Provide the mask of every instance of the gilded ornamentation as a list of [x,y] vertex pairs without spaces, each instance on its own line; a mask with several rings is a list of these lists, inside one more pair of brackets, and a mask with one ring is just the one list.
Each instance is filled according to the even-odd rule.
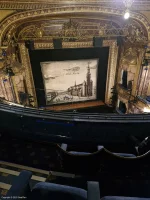
[[[139,77],[141,66],[141,62],[143,57],[144,49],[142,48],[128,47],[130,48],[125,49],[121,56],[120,66],[118,72],[118,83],[122,82],[122,70],[124,70],[128,72],[127,81],[129,84],[129,81],[132,81],[132,90],[130,91],[121,87],[118,86],[117,89],[118,95],[119,93],[119,98],[121,97],[123,101],[128,100],[134,100],[134,97],[137,96],[137,91],[139,86],[138,81],[139,81]],[[139,105],[135,105],[138,107],[139,107]],[[131,96],[130,94],[131,91]]]
[[45,21],[38,21],[39,25],[40,23],[41,25],[39,29],[36,24],[31,25],[33,24],[28,25],[22,29],[18,35],[18,39],[22,40],[31,39],[38,40],[38,38],[48,39],[51,40],[54,38],[62,38],[64,42],[65,41],[81,41],[91,39],[95,36],[109,37],[118,36],[125,36],[125,32],[126,34],[127,32],[126,28],[120,28],[116,23],[102,20],[100,20],[96,22],[95,23],[93,19],[93,24],[90,23],[82,19],[81,22],[77,22],[78,20],[74,18],[74,19],[68,21],[63,23],[63,22],[56,20],[52,20],[49,24]]
[[144,33],[141,27],[138,27],[132,24],[129,24],[125,27],[128,29],[128,33],[126,37],[125,41],[132,43],[143,42],[147,42],[147,38]]
[[108,46],[110,47],[109,56],[108,64],[107,77],[105,99],[105,103],[109,105],[111,104],[112,90],[111,88],[114,87],[115,83],[115,79],[117,63],[118,51],[118,49],[117,44],[115,40],[109,40],[105,41],[104,39],[104,43],[103,46]]
[[149,103],[148,105],[145,101],[142,101],[142,99],[138,97],[135,98],[134,96],[131,96],[129,91],[128,90],[124,90],[118,83],[117,87],[118,95],[118,99],[123,102],[127,105],[128,105],[130,109],[131,105],[133,105],[140,110],[143,111],[144,108],[146,108],[150,109]]
[[34,84],[32,73],[30,63],[28,51],[25,46],[24,44],[19,44],[20,52],[21,52],[21,56],[22,64],[25,70],[25,78],[27,86],[28,94],[32,95],[34,97],[35,103],[34,101],[34,106],[37,106],[37,102],[35,89]]
[[[117,12],[119,11],[116,9],[109,8],[94,6],[87,6],[87,7],[80,5],[75,5],[77,6],[63,7],[52,8],[46,9],[33,11],[26,11],[14,14],[12,16],[8,17],[5,19],[3,21],[0,25],[0,29],[1,43],[4,39],[4,37],[6,32],[10,27],[11,26],[17,22],[17,23],[22,21],[26,19],[26,20],[32,18],[38,17],[42,17],[54,15],[57,16],[57,14],[62,15],[65,13],[73,13],[73,14],[77,12],[83,13],[83,14],[88,12],[89,14],[92,13],[99,14],[101,13],[115,15],[120,16],[124,13],[121,11]],[[135,13],[131,13],[131,18],[136,19],[139,21],[146,27],[148,33],[149,32],[150,32],[150,26],[147,20],[143,15]],[[148,38],[149,36],[150,38],[150,33],[149,34]]]
[[36,37],[38,38],[42,38],[43,36],[43,28],[41,27],[37,27],[36,30]]
[[[77,40],[84,36],[85,35],[85,31],[80,30],[80,26],[79,23],[75,22],[71,20],[68,22],[63,24],[63,26],[61,32],[59,33],[59,37],[63,38],[63,41]],[[57,35],[56,36],[57,38]]]
[[63,21],[56,20],[52,20],[48,22],[44,21],[38,21],[37,24],[34,22],[30,22],[30,24],[23,27],[21,31],[19,33],[17,38],[20,40],[24,40],[31,39],[37,40],[40,38],[48,40],[52,40],[54,38],[62,38],[64,42],[65,41],[81,41],[91,39],[94,37],[98,37],[99,36],[107,38],[108,37],[124,36],[126,42],[138,43],[145,42],[147,41],[147,37],[144,32],[143,29],[138,23],[128,24],[124,27],[120,27],[116,24],[114,22],[110,22],[106,20],[100,20],[94,23],[94,20],[92,25],[88,22],[82,19],[79,23],[76,18],[73,19],[63,23]]
[[93,46],[93,42],[65,42],[63,43],[62,44],[63,48],[79,48],[92,47]]
[[123,102],[127,101],[126,102],[130,100],[133,100],[133,98],[129,96],[132,96],[130,95],[130,91],[126,90],[119,84],[117,84],[117,90],[118,94],[122,99]]
[[129,47],[129,48],[125,50],[124,54],[121,59],[121,64],[122,66],[127,65],[127,66],[132,65],[136,65],[138,61],[138,53],[139,55],[137,48],[133,47]]
[[132,89],[132,95],[135,96],[137,95],[137,91],[139,86],[138,81],[139,81],[139,77],[141,68],[141,65],[144,53],[145,50],[142,48],[138,49],[139,52],[138,57],[138,61],[136,66],[136,70],[135,71],[133,84]]
[[[66,5],[66,1],[60,0],[52,0],[46,1],[48,0],[42,0],[38,1],[34,0],[30,1],[30,3],[27,1],[23,1],[21,0],[16,2],[14,1],[10,2],[10,0],[6,1],[6,0],[4,2],[0,3],[0,8],[3,9],[7,9],[26,10],[43,9],[47,8],[51,8],[58,4],[58,5],[63,4],[61,5]],[[74,5],[79,4],[89,4],[94,3],[95,5],[109,7],[110,5],[110,1],[96,0],[68,0],[67,2],[73,3]],[[150,8],[150,3],[149,1],[142,3],[144,4],[139,4],[139,3],[135,1],[134,6],[132,9],[140,11],[143,10],[149,10]],[[117,4],[115,6],[119,9],[124,9],[123,3],[118,1],[117,0]]]
[[36,43],[38,42],[34,43],[35,50],[36,49],[53,49],[54,47],[53,48],[53,43]]

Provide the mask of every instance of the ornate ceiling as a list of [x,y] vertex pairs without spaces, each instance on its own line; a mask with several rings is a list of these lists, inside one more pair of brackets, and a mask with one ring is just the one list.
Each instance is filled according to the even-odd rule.
[[[149,21],[150,17],[147,13],[150,8],[150,1],[144,0],[134,0],[131,9],[131,19],[127,21],[123,20],[123,16],[125,9],[124,0],[57,0],[3,0],[5,1],[0,0],[0,9],[4,12],[11,11],[10,16],[6,14],[0,25],[0,34],[1,44],[12,34],[20,40],[33,38],[35,39],[39,38],[50,39],[55,36],[60,37],[67,37],[71,35],[76,37],[79,40],[88,40],[89,37],[94,36],[102,36],[106,35],[107,37],[118,36],[124,36],[128,35],[128,28],[131,24],[134,25],[136,24],[137,30],[136,34],[143,37],[144,36],[149,39],[150,25]],[[107,29],[107,33],[104,34],[104,29]],[[140,29],[143,33],[143,35],[140,34]],[[69,33],[65,30],[67,29],[67,31],[69,27]]]
[[[127,65],[130,67],[129,72],[132,77],[133,85],[132,95],[136,95],[137,89],[138,77],[144,53],[143,46],[147,45],[150,40],[150,0],[135,0],[130,10],[130,19],[126,21],[123,17],[125,9],[125,5],[123,4],[123,0],[14,0],[6,0],[4,1],[0,0],[0,12],[2,13],[0,16],[0,45],[2,49],[10,45],[11,41],[19,43],[19,49],[15,52],[17,58],[19,50],[20,50],[21,63],[25,70],[25,76],[23,75],[26,82],[28,93],[35,97],[34,98],[36,103],[36,95],[34,89],[33,77],[31,72],[28,53],[25,47],[25,40],[34,40],[36,49],[45,48],[53,48],[52,38],[63,38],[63,48],[92,47],[92,41],[94,36],[99,36],[104,38],[104,46],[110,46],[110,55],[109,60],[110,72],[108,75],[108,84],[106,94],[106,103],[110,104],[111,89],[115,82],[115,73],[116,65],[120,70]],[[132,56],[133,46],[139,53],[137,63],[129,63],[127,64],[120,59],[120,64],[117,66],[117,36],[122,36],[125,40],[125,49],[121,50],[127,52],[128,50],[132,61],[135,55]],[[126,54],[119,54],[120,58],[126,58]],[[131,72],[136,71],[136,74]],[[16,95],[18,90],[16,89]],[[120,97],[122,94],[120,91]]]
[[[39,9],[26,11],[22,11],[16,12],[2,21],[0,25],[1,42],[5,42],[9,37],[15,34],[19,39],[38,38],[42,37],[46,39],[51,37],[52,38],[55,36],[64,38],[69,36],[69,38],[72,33],[72,37],[75,37],[79,40],[92,39],[93,36],[106,36],[108,37],[122,35],[120,36],[125,36],[129,34],[128,29],[130,25],[135,26],[137,28],[132,28],[135,33],[136,30],[136,35],[143,37],[141,38],[147,37],[148,40],[150,36],[150,26],[148,21],[146,17],[142,15],[135,12],[131,12],[131,19],[127,21],[122,18],[123,12],[122,10],[103,7],[90,5],[89,6],[79,5],[77,6],[65,6],[63,7],[59,6],[49,9]],[[142,30],[142,35],[140,34]],[[105,34],[102,33],[105,31]]]

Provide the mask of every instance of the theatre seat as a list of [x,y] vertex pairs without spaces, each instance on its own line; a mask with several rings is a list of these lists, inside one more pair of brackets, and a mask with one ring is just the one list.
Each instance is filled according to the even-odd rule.
[[99,185],[99,183],[90,181],[87,185],[87,190],[86,190],[79,188],[63,185],[45,182],[41,182],[36,184],[33,188],[32,190],[31,190],[29,182],[33,173],[26,171],[22,171],[18,177],[17,176],[12,186],[5,197],[3,198],[8,199],[12,199],[17,200],[20,196],[20,198],[24,198],[28,200],[77,200],[100,200]]
[[60,199],[69,200],[87,200],[87,191],[79,188],[67,186],[66,185],[62,185],[51,183],[50,183],[43,182],[41,183],[36,184],[31,193],[29,200],[35,200],[33,199],[40,200],[62,200]]
[[73,151],[69,151],[69,153],[76,155],[90,155],[92,153],[86,152],[79,152]]
[[87,185],[87,190],[86,190],[79,188],[51,183],[43,182],[36,184],[32,190],[31,191],[29,182],[33,173],[26,171],[22,171],[20,174],[13,183],[12,187],[10,189],[4,199],[12,199],[17,200],[19,196],[20,197],[25,198],[28,200],[35,200],[33,199],[39,200],[150,200],[150,198],[133,197],[115,196],[107,196],[103,197],[100,199],[100,192],[99,183],[97,182],[89,181]]
[[[123,157],[137,157],[133,154],[123,153],[115,153],[113,152],[114,155],[117,155]],[[99,150],[103,148],[103,146],[98,145],[97,148]]]
[[133,157],[131,158],[136,157],[134,154],[121,153],[114,153],[112,154],[117,155],[123,157]]
[[[122,153],[115,153],[113,152],[114,155],[117,155],[123,157],[133,157],[131,158],[136,157],[134,154]],[[81,152],[73,151],[69,151],[67,152],[72,154],[75,155],[89,155],[92,153],[86,152]],[[64,151],[67,151],[67,149],[68,145],[66,144],[62,144],[61,147]],[[98,152],[99,151],[104,148],[104,146],[98,145],[97,148]]]
[[[73,151],[69,151],[67,152],[74,155],[89,155],[92,153],[88,152],[83,152]],[[68,145],[66,144],[62,144],[61,147],[64,151],[67,151],[67,149]],[[98,151],[99,151],[105,147],[102,146],[98,146]]]

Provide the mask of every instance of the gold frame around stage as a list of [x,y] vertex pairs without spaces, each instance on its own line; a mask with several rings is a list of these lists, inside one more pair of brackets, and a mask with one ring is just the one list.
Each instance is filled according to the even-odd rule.
[[[103,47],[109,47],[109,58],[108,62],[107,79],[106,83],[105,100],[104,104],[110,105],[111,103],[111,98],[112,96],[111,89],[115,84],[116,68],[117,64],[118,50],[117,41],[115,40],[104,40],[103,43]],[[28,51],[26,48],[24,43],[20,43],[19,45],[21,58],[23,66],[25,67],[26,81],[28,92],[29,93],[34,97],[34,106],[38,106],[35,89],[34,83],[30,61]],[[63,42],[62,45],[63,48],[86,48],[93,47],[93,42],[91,41],[89,42]],[[42,42],[40,43],[36,42],[35,45],[35,49],[53,49],[53,43],[47,43],[49,42],[44,43]]]

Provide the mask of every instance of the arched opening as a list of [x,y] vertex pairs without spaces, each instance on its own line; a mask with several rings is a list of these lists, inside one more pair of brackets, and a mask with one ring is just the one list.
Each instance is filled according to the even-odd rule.
[[127,82],[127,71],[123,71],[122,76],[122,86],[127,89],[127,85],[128,87]]
[[126,108],[125,102],[124,104],[121,100],[119,103],[119,110],[123,113],[125,114],[127,109]]

